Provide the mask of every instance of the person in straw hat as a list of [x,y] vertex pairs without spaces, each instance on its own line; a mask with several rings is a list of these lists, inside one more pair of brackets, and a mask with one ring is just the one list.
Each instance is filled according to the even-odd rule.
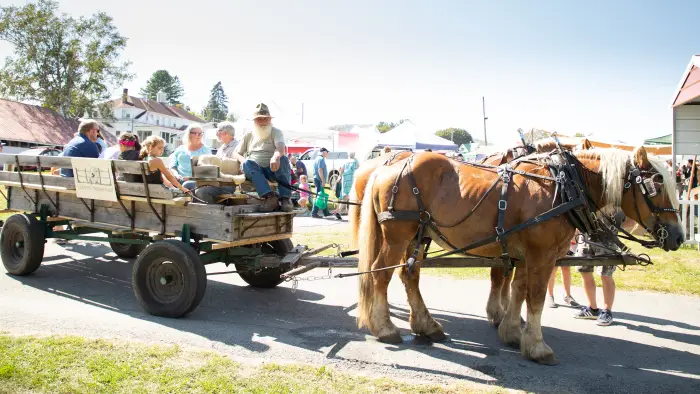
[[[281,130],[272,126],[272,117],[267,105],[259,102],[253,114],[254,128],[252,132],[245,135],[237,147],[236,153],[246,159],[241,166],[247,180],[252,181],[259,196],[265,198],[260,208],[260,212],[269,212],[279,209],[286,212],[290,212],[294,209],[291,200],[291,190],[283,185],[290,185],[291,168],[289,160],[285,154],[285,146],[283,134]],[[268,180],[275,181],[279,183],[279,196],[271,191]]]

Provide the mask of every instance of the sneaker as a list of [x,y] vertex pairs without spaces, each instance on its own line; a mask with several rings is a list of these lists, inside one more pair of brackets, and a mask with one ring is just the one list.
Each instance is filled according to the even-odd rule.
[[547,296],[546,301],[547,306],[550,308],[557,308],[558,306],[555,301],[553,296]]
[[571,296],[565,296],[564,299],[564,303],[572,307],[580,307],[581,305]]
[[338,213],[336,213],[334,214],[337,220],[342,220],[342,218],[340,214]]
[[596,323],[599,326],[608,326],[612,324],[613,320],[613,316],[611,311],[602,309]]
[[294,209],[294,207],[290,199],[288,198],[282,198],[281,201],[281,210],[284,212],[292,212]]
[[278,209],[279,205],[279,200],[276,196],[272,195],[265,197],[264,201],[262,203],[259,208],[259,212],[267,213],[268,212],[272,212]]
[[323,217],[319,215],[317,215],[311,214],[311,217],[317,219],[323,219]]
[[581,310],[574,314],[574,318],[581,319],[586,319],[593,320],[597,319],[600,313],[600,309],[593,309],[589,306],[586,306],[581,308]]

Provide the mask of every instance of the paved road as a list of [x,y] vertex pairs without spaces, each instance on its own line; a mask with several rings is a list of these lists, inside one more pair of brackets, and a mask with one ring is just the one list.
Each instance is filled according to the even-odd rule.
[[[130,284],[131,263],[116,258],[104,244],[74,242],[63,247],[48,243],[44,265],[32,276],[17,278],[0,272],[0,330],[16,334],[39,334],[54,333],[125,339],[206,348],[226,353],[236,360],[290,362],[327,365],[357,373],[436,383],[448,383],[465,380],[530,391],[579,392],[700,392],[700,303],[698,298],[644,293],[617,293],[616,324],[606,328],[595,326],[594,322],[573,320],[569,308],[548,309],[543,317],[545,338],[555,351],[561,363],[553,367],[541,366],[522,359],[518,352],[500,345],[496,332],[485,320],[484,308],[488,283],[481,281],[461,281],[427,276],[422,279],[423,294],[435,317],[441,321],[452,339],[447,343],[430,345],[412,339],[408,330],[405,294],[397,278],[391,283],[390,294],[394,318],[409,340],[400,346],[381,344],[355,327],[356,280],[348,279],[300,283],[300,289],[294,294],[286,284],[276,289],[263,291],[245,286],[236,275],[211,276],[204,301],[192,314],[182,319],[157,318],[144,313],[134,299]],[[209,273],[227,270],[222,264],[207,266]],[[583,299],[581,289],[574,293]]]

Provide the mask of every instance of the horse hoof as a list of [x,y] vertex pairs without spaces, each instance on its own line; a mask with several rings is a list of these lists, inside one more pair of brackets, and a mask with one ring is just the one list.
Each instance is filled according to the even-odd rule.
[[520,344],[519,340],[510,340],[505,343],[505,345],[509,347],[514,349],[518,349],[520,348]]
[[397,332],[394,333],[389,335],[378,337],[378,340],[383,343],[392,344],[399,344],[403,342],[401,335]]
[[559,362],[557,358],[556,358],[554,354],[550,354],[544,357],[533,361],[543,365],[551,365],[549,366],[557,365]]
[[447,336],[444,332],[440,331],[436,331],[436,332],[429,334],[425,335],[433,342],[442,342],[446,340]]

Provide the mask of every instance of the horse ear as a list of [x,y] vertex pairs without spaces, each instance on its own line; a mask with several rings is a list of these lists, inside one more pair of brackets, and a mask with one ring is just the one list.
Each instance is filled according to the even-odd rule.
[[647,154],[647,152],[644,147],[639,147],[634,151],[635,165],[639,168],[648,168],[650,165]]

